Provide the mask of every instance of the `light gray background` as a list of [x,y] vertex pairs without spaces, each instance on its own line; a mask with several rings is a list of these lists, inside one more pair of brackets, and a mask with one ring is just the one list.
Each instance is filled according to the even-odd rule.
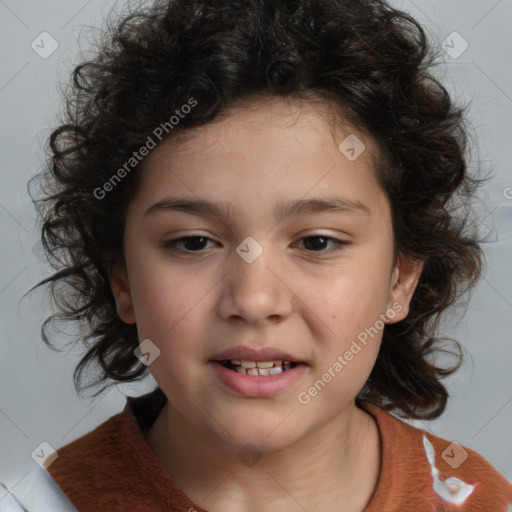
[[[51,352],[40,339],[39,328],[49,309],[45,295],[39,292],[20,303],[21,295],[48,272],[48,266],[32,252],[39,236],[34,210],[26,188],[27,180],[41,168],[44,156],[43,143],[57,123],[56,114],[60,109],[57,86],[67,81],[67,73],[78,61],[79,47],[87,51],[87,39],[78,44],[77,40],[83,27],[99,27],[111,8],[122,9],[124,3],[100,0],[48,1],[0,0],[1,54],[0,99],[2,115],[0,144],[2,153],[0,200],[0,224],[2,231],[0,286],[1,333],[0,384],[0,479],[11,491],[24,478],[34,463],[30,455],[43,440],[58,448],[79,437],[122,409],[126,395],[142,394],[152,389],[154,382],[151,377],[144,382],[116,387],[99,400],[78,399],[72,383],[72,373],[82,349],[79,345],[68,353]],[[475,291],[466,315],[461,322],[447,326],[446,333],[461,341],[471,357],[459,373],[446,381],[454,396],[441,419],[430,422],[411,422],[437,435],[476,449],[512,482],[512,342],[511,338],[512,316],[512,59],[512,0],[397,1],[391,4],[412,13],[425,27],[439,47],[449,34],[457,31],[469,45],[463,54],[454,59],[445,53],[445,63],[437,70],[454,97],[472,101],[471,121],[478,138],[473,166],[494,169],[495,177],[481,192],[482,204],[479,215],[483,225],[493,230],[493,242],[485,246],[487,267],[483,278]],[[45,30],[58,42],[58,49],[46,59],[41,58],[30,45]],[[54,342],[59,346],[73,339],[64,334]],[[462,47],[454,40],[455,50]],[[6,492],[0,488],[0,499]]]

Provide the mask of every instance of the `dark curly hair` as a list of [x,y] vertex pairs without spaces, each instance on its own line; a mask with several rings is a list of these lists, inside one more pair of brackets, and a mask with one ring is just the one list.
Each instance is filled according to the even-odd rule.
[[[59,311],[47,318],[40,329],[44,341],[55,350],[47,335],[47,327],[55,321],[78,321],[84,330],[80,337],[88,349],[73,373],[76,390],[82,389],[83,369],[96,361],[102,369],[101,375],[85,387],[104,384],[98,394],[119,381],[133,381],[143,377],[149,370],[133,355],[138,343],[136,324],[128,325],[119,318],[109,280],[114,260],[123,257],[124,213],[138,185],[144,162],[139,163],[101,200],[96,193],[152,134],[153,130],[193,97],[197,103],[168,136],[205,124],[233,109],[240,101],[270,95],[327,103],[344,113],[346,120],[370,134],[381,148],[376,174],[391,203],[395,253],[425,262],[406,319],[385,326],[380,352],[367,383],[357,398],[410,418],[433,419],[443,413],[449,394],[440,380],[460,367],[463,352],[458,341],[437,335],[442,312],[459,301],[477,282],[483,267],[483,252],[466,207],[482,180],[469,175],[466,155],[468,136],[466,106],[455,105],[448,92],[432,72],[438,57],[420,24],[409,15],[380,0],[166,0],[129,12],[119,21],[109,20],[93,57],[74,68],[69,90],[65,94],[65,120],[50,136],[47,166],[30,180],[40,183],[43,196],[33,200],[41,219],[43,247],[56,272],[31,289],[47,283]],[[456,363],[448,368],[437,365],[435,358],[440,352],[455,355]],[[443,341],[453,341],[456,351],[447,350]]]

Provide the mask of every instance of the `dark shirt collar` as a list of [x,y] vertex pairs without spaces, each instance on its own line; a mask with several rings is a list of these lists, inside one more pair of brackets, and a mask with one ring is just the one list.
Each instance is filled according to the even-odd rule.
[[138,426],[141,431],[146,431],[151,427],[163,407],[167,401],[167,398],[161,389],[158,386],[154,391],[139,397],[127,397],[127,402],[124,410],[131,410],[137,421]]

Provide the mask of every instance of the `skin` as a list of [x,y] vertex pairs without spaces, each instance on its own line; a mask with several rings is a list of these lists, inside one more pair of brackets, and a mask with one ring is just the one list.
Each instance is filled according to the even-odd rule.
[[[212,512],[323,510],[327,507],[348,512],[363,511],[378,484],[381,452],[378,429],[372,417],[355,405],[355,398],[369,377],[379,350],[381,331],[305,406],[296,399],[328,370],[366,327],[374,326],[379,316],[398,304],[402,307],[388,323],[407,317],[409,303],[421,273],[422,264],[402,257],[394,266],[390,202],[376,180],[373,161],[378,148],[370,136],[343,123],[332,124],[332,109],[294,99],[262,98],[243,105],[214,122],[163,141],[145,160],[140,185],[126,213],[124,245],[125,263],[115,265],[111,281],[119,315],[126,324],[136,322],[140,341],[149,338],[161,352],[148,368],[169,401],[144,437],[173,479],[196,504]],[[223,386],[206,364],[219,351],[239,345],[278,347],[309,364],[300,380],[275,396],[260,399],[241,396]],[[368,205],[371,214],[326,212],[276,219],[271,212],[278,201],[338,195]],[[172,195],[230,203],[231,219],[166,211],[143,215],[149,206]],[[352,162],[337,147],[352,132],[366,145],[366,150]],[[249,265],[235,250],[248,235],[255,239],[264,252]],[[179,254],[163,244],[168,240],[191,235],[209,237],[206,242],[177,246],[190,254]],[[253,466],[244,465],[236,455],[246,443],[252,443],[262,456]],[[334,244],[303,238],[320,234],[348,242],[336,252]]]

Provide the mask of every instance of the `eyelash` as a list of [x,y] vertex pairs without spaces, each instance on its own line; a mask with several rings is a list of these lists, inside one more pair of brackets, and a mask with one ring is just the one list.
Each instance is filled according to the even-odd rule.
[[[197,251],[189,251],[180,249],[176,249],[176,247],[181,241],[200,238],[203,238],[207,240],[211,240],[211,238],[200,235],[196,235],[190,236],[181,237],[164,242],[164,246],[174,252],[188,254],[201,253],[201,250]],[[329,250],[314,251],[310,250],[310,252],[324,254],[328,254],[342,250],[344,246],[348,244],[348,242],[332,237],[319,234],[321,235],[311,235],[301,238],[300,240],[315,238],[323,238],[329,241],[334,242],[335,246]]]

